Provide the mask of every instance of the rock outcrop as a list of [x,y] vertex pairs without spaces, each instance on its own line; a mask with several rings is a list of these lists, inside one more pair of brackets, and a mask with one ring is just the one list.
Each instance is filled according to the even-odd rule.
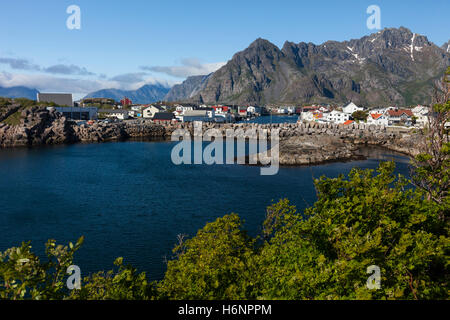
[[[228,137],[243,138],[250,140],[257,140],[259,131],[265,131],[269,141],[273,130],[277,130],[279,134],[279,159],[281,165],[305,165],[336,161],[361,159],[362,155],[357,151],[362,146],[377,146],[382,147],[411,156],[418,154],[420,146],[423,141],[423,136],[418,132],[412,130],[354,123],[350,125],[327,123],[323,124],[312,122],[313,123],[279,124],[202,124],[202,134],[207,135],[209,129],[217,129],[224,139]],[[194,128],[192,123],[179,123],[166,126],[166,139],[175,129],[184,129],[190,132],[190,136],[194,136]],[[234,130],[233,135],[227,134],[227,130]],[[253,163],[258,162],[252,159]],[[251,163],[249,159],[246,163]]]
[[40,145],[59,144],[76,142],[76,138],[73,133],[73,127],[62,115],[54,111],[50,111],[41,107],[34,107],[28,109],[22,110],[20,115],[21,119],[19,125],[12,125],[0,123],[0,147],[6,147],[29,146]]
[[[133,122],[103,123],[96,122],[92,125],[83,124],[78,126],[74,121],[68,120],[59,113],[53,110],[48,110],[42,107],[33,107],[20,111],[20,124],[16,125],[5,124],[0,122],[0,147],[15,147],[62,144],[81,142],[99,142],[115,140],[122,140],[135,137],[150,138],[164,138],[165,134],[165,127],[155,124],[141,121]],[[2,120],[19,110],[13,106],[9,106],[8,109],[3,108]]]

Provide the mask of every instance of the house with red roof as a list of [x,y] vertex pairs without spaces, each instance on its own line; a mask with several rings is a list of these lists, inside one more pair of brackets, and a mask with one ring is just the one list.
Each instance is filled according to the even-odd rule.
[[367,124],[382,125],[386,126],[388,125],[388,121],[387,116],[386,116],[382,113],[370,113],[367,119]]
[[388,122],[389,125],[396,124],[407,124],[412,122],[412,117],[414,116],[411,110],[407,109],[391,109],[387,111],[385,115],[387,116]]
[[320,106],[305,106],[302,108],[302,112],[311,112],[319,110]]
[[230,108],[227,106],[217,105],[219,106],[213,106],[210,108],[214,109],[215,113],[218,114],[225,114],[230,113]]

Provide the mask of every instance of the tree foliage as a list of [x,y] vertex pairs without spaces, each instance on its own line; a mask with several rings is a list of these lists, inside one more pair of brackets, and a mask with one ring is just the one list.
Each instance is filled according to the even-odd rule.
[[67,268],[73,263],[73,255],[81,246],[83,242],[83,236],[75,244],[69,243],[69,246],[57,245],[55,240],[49,240],[46,244],[46,261],[42,263],[38,256],[31,252],[31,243],[24,243],[19,247],[13,247],[0,254],[0,298],[13,300],[26,298],[38,300],[58,299],[62,299],[68,295],[65,280]]
[[366,120],[368,116],[368,112],[359,110],[357,111],[356,111],[351,115],[354,120],[363,121],[365,121]]
[[[374,177],[371,170],[361,171],[354,168],[346,181],[343,176],[335,179],[322,178],[316,182],[319,198],[313,207],[306,210],[307,219],[297,214],[286,214],[282,229],[277,230],[270,242],[265,244],[260,254],[262,272],[260,283],[262,287],[259,293],[266,298],[299,299],[435,299],[448,297],[448,281],[447,256],[449,242],[446,225],[439,220],[439,206],[424,199],[418,191],[405,188],[407,181],[401,177],[394,182],[393,163],[382,163]],[[367,275],[366,270],[369,265],[378,265],[381,269],[381,290],[369,290],[366,286]]]
[[254,241],[247,236],[246,232],[242,230],[242,224],[240,219],[235,213],[218,219],[214,222],[208,224],[193,238],[181,243],[174,248],[175,258],[168,262],[166,275],[159,287],[160,291],[164,298],[177,299],[245,299],[252,286],[252,259]]
[[425,129],[425,138],[420,148],[422,152],[414,158],[413,162],[414,166],[414,171],[412,175],[412,181],[415,186],[425,191],[428,198],[442,205],[442,210],[441,217],[443,220],[448,213],[450,202],[448,191],[450,184],[450,142],[449,138],[450,112],[450,66],[437,89],[434,98],[434,103],[429,109],[428,115],[429,121],[428,125]]

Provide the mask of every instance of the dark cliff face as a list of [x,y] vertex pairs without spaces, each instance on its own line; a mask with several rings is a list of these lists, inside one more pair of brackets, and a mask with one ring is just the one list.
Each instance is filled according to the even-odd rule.
[[244,104],[334,102],[342,103],[351,100],[363,105],[373,106],[390,104],[401,105],[428,102],[434,83],[450,64],[450,54],[432,43],[425,37],[402,27],[398,29],[386,29],[365,37],[344,42],[330,41],[317,45],[310,43],[298,43],[286,42],[281,50],[267,40],[258,39],[246,49],[238,53],[223,67],[211,75],[193,90],[187,88],[185,97],[177,96],[178,100],[188,99],[208,103],[223,103]]

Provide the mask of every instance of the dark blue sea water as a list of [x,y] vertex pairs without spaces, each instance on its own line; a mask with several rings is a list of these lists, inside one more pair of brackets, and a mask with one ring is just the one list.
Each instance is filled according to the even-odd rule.
[[150,279],[161,279],[165,271],[164,256],[170,256],[178,234],[184,233],[192,236],[207,223],[230,212],[238,213],[245,221],[245,226],[251,235],[256,235],[265,216],[265,208],[274,200],[287,197],[301,210],[315,201],[312,178],[323,175],[334,177],[341,173],[347,174],[352,167],[375,168],[380,160],[393,159],[397,162],[397,172],[408,175],[408,159],[384,150],[372,150],[368,160],[307,167],[284,167],[274,176],[260,176],[260,168],[240,165],[173,165],[170,156],[174,142],[121,142],[119,143],[87,144],[29,149],[0,150],[0,252],[23,241],[31,239],[35,251],[42,255],[45,241],[50,238],[66,244],[84,234],[86,242],[77,255],[76,262],[81,268],[83,275],[100,270],[110,269],[115,258],[122,256],[141,271],[147,271]]

